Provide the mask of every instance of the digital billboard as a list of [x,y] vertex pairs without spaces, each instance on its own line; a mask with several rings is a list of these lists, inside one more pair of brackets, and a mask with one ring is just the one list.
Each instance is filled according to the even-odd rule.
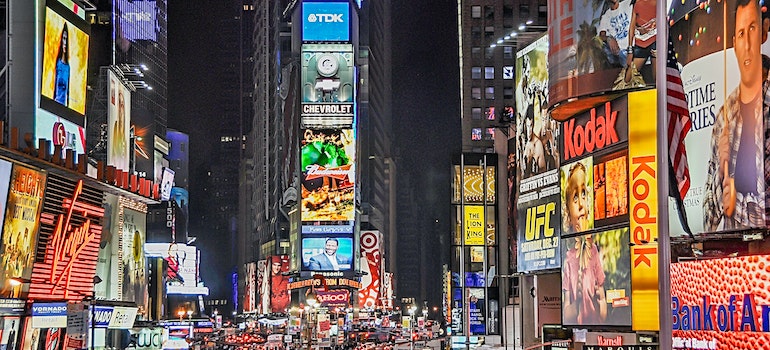
[[266,260],[259,260],[256,264],[256,279],[257,295],[256,312],[259,314],[264,314],[268,312],[270,305],[270,288],[268,270],[268,265]]
[[55,115],[43,110],[39,110],[36,116],[35,131],[36,138],[44,138],[52,141],[53,146],[61,146],[63,156],[67,150],[73,150],[77,154],[84,154],[86,147],[86,139],[85,128],[61,117]]
[[548,11],[549,62],[549,107],[556,107],[551,111],[557,120],[563,120],[591,105],[611,99],[613,91],[632,89],[655,85],[654,75],[656,45],[655,0],[623,0],[615,2],[603,2],[588,6],[578,6],[558,0],[549,0],[547,8],[560,10]]
[[301,255],[304,271],[345,271],[353,269],[353,237],[336,236],[334,237],[302,237]]
[[696,349],[735,350],[764,349],[770,348],[770,295],[767,288],[767,282],[770,278],[770,258],[766,255],[758,255],[732,258],[712,259],[675,263],[671,264],[671,291],[673,314],[673,349]]
[[350,129],[338,130],[315,130],[305,129],[301,143],[301,165],[302,169],[301,188],[301,218],[302,222],[335,221],[353,221],[355,213],[355,148],[356,144],[354,131]]
[[69,11],[56,1],[48,1],[48,5],[45,10],[45,23],[40,92],[41,96],[41,107],[80,126],[84,126],[84,118],[86,107],[86,88],[89,42],[89,29],[85,21]]
[[142,40],[148,40],[155,41],[157,36],[157,19],[156,1],[140,0],[120,0],[115,2],[116,12],[119,18],[119,35],[116,35],[131,41]]
[[[45,173],[15,163],[10,169],[9,183],[4,185],[7,194],[2,231],[2,246],[0,250],[0,286],[11,286],[8,282],[10,278],[30,278],[38,240],[38,231],[46,186],[47,177]],[[12,286],[9,290],[3,289],[3,297],[19,297],[23,286]],[[4,161],[3,167],[6,174],[11,164]]]
[[[767,50],[763,52],[759,51],[766,32],[762,27],[762,15],[758,1],[741,2],[730,0],[707,6],[690,6],[690,1],[686,4],[672,3],[671,13],[673,46],[682,67],[681,75],[688,105],[692,127],[684,141],[687,154],[691,185],[683,201],[689,226],[693,234],[766,227],[765,212],[766,202],[765,185],[765,148],[763,144],[765,128],[763,116],[763,54],[770,54]],[[686,234],[675,215],[670,215],[670,232],[673,237]],[[671,205],[670,210],[675,213],[675,207]]]
[[355,89],[356,85],[353,47],[349,44],[303,44],[301,58],[302,123],[303,127],[348,127],[352,125],[355,113]]
[[361,231],[360,237],[361,253],[361,270],[367,273],[361,279],[362,286],[358,292],[358,297],[359,307],[364,308],[376,308],[380,302],[382,261],[382,238],[379,231]]
[[630,276],[631,264],[629,242],[630,236],[628,227],[597,233],[564,238],[561,246],[562,262],[562,324],[573,326],[631,326],[631,287]]
[[302,41],[350,41],[350,7],[348,2],[302,2]]
[[107,114],[108,120],[107,164],[125,172],[129,171],[129,165],[130,153],[132,149],[130,144],[131,140],[130,132],[131,122],[131,92],[129,88],[125,86],[111,70],[108,70],[108,90],[109,88]]

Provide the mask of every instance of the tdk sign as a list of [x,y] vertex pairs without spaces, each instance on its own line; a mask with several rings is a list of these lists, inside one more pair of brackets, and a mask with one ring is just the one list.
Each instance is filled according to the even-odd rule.
[[302,8],[303,24],[302,41],[350,41],[349,19],[350,13],[350,6],[348,2],[341,3],[335,2],[304,2]]

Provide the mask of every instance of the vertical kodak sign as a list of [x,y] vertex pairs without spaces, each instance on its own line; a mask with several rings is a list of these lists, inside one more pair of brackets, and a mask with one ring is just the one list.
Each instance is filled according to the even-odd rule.
[[657,226],[658,214],[657,192],[658,188],[656,171],[657,167],[657,153],[656,142],[657,138],[656,111],[656,90],[648,90],[628,94],[629,138],[629,154],[630,234],[631,245],[632,326],[633,330],[646,330],[650,331],[659,329],[658,273],[658,248],[655,241],[658,236]]

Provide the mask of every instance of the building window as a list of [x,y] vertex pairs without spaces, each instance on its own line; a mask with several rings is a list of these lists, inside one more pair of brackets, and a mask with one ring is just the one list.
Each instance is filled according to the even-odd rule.
[[494,140],[495,129],[493,128],[486,128],[486,131],[484,137],[485,140]]
[[482,139],[482,129],[480,128],[472,128],[472,132],[471,139],[473,141],[481,141]]
[[519,18],[523,20],[525,20],[529,19],[530,15],[530,11],[529,4],[520,4],[519,7]]
[[481,28],[479,27],[472,27],[471,30],[471,35],[472,39],[477,40],[479,40],[481,37]]
[[484,79],[490,80],[495,78],[495,68],[493,67],[485,67],[484,72]]
[[489,120],[496,120],[495,107],[493,106],[491,106],[486,109],[486,119]]
[[492,6],[485,6],[484,9],[485,18],[490,21],[494,19],[494,7]]
[[514,88],[512,87],[504,87],[503,90],[503,98],[506,99],[513,99],[514,95]]
[[479,47],[472,47],[471,50],[472,58],[475,59],[480,59],[481,55],[481,48]]
[[494,100],[495,96],[494,96],[495,94],[494,87],[490,86],[485,88],[485,99],[490,100]]
[[471,109],[472,115],[472,119],[475,120],[481,120],[482,110],[480,107],[474,107]]
[[503,49],[503,55],[504,59],[512,59],[514,58],[513,47],[507,46],[506,45]]
[[481,88],[477,87],[472,87],[471,90],[472,95],[472,99],[477,100],[481,100]]
[[471,70],[471,78],[474,79],[481,79],[481,67],[472,67]]
[[481,18],[481,6],[472,6],[471,9],[472,18]]
[[503,8],[503,15],[504,19],[512,19],[513,17],[514,12],[513,7],[508,5],[504,5]]
[[514,79],[514,67],[512,66],[504,66],[502,76],[504,80],[510,80]]
[[486,49],[485,47],[485,58],[488,59],[492,59],[494,56],[494,48],[487,47]]

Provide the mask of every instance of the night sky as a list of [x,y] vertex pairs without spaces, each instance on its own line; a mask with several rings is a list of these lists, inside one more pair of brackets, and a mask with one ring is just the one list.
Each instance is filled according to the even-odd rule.
[[[460,152],[459,79],[456,0],[393,0],[392,5],[392,57],[393,129],[400,176],[409,176],[415,190],[417,209],[426,212],[425,220],[440,220],[442,230],[448,233],[451,209],[449,205],[451,156]],[[194,1],[170,1],[168,21],[169,127],[189,134],[191,139],[190,152],[190,205],[191,227],[202,217],[200,202],[206,199],[200,188],[202,180],[195,169],[206,168],[218,136],[208,131],[216,129],[219,116],[213,98],[212,82],[216,81],[217,31],[223,20],[234,14],[223,6],[221,0],[198,0]],[[224,287],[229,283],[221,269],[215,269],[208,265],[216,264],[216,257],[206,255],[203,247],[202,278],[213,289]],[[199,246],[206,244],[208,239],[199,236]]]

